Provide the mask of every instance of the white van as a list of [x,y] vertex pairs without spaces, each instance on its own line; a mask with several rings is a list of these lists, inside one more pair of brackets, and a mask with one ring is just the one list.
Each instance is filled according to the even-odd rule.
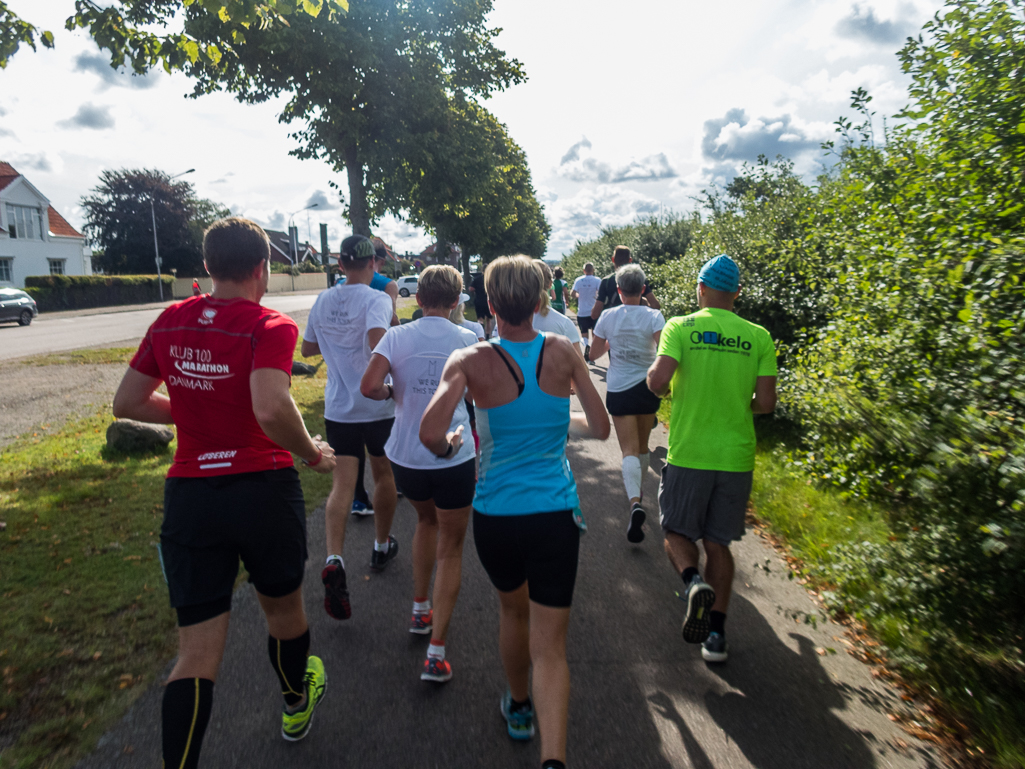
[[397,282],[399,295],[403,297],[408,297],[416,292],[418,283],[418,276],[415,275],[400,277]]

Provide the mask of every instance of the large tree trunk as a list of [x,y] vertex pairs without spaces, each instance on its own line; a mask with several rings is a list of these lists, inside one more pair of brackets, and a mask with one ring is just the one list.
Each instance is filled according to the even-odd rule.
[[346,146],[344,154],[349,190],[349,217],[353,229],[353,233],[370,237],[371,233],[369,214],[364,178],[364,169],[360,159],[357,145],[353,143]]

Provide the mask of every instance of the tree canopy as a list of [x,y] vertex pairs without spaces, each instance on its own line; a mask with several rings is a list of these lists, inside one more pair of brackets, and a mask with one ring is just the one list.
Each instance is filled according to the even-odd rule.
[[463,251],[464,271],[468,272],[469,256],[479,254],[485,262],[500,254],[523,253],[538,257],[544,254],[550,229],[535,195],[525,155],[496,118],[472,100],[455,98],[442,100],[435,111],[424,113],[396,148],[393,170],[384,183],[385,194],[395,207],[406,211],[412,222],[435,232],[440,243],[458,243]]
[[102,253],[94,258],[94,265],[107,274],[152,274],[156,269],[152,221],[155,214],[163,272],[176,270],[184,276],[204,275],[202,260],[202,240],[204,229],[217,219],[230,215],[229,211],[216,202],[197,198],[193,187],[189,182],[172,180],[165,172],[145,169],[104,170],[97,186],[82,201],[86,217],[85,232],[92,242]]
[[[120,67],[127,61],[135,72],[142,73],[159,64],[170,70],[204,59],[216,63],[223,56],[221,48],[204,44],[183,30],[160,35],[152,32],[150,27],[173,25],[179,13],[186,9],[194,16],[205,16],[246,29],[254,27],[269,27],[287,24],[287,19],[298,14],[331,17],[348,9],[348,0],[158,0],[125,0],[103,5],[93,0],[77,0],[73,6],[69,0],[69,10],[73,11],[65,23],[68,29],[85,28],[100,47],[110,53],[113,67]],[[10,59],[23,44],[36,49],[37,42],[48,48],[54,47],[53,32],[41,29],[15,14],[4,0],[0,0],[0,69],[5,68]],[[239,45],[245,41],[237,37],[232,42]]]

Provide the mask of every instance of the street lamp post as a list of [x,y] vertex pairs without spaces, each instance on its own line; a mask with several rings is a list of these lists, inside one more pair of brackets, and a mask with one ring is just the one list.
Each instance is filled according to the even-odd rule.
[[[159,254],[159,250],[154,202],[152,193],[150,199],[152,224],[154,237],[155,257],[158,279],[158,285],[160,301],[164,300],[162,287],[161,268],[161,262]],[[195,171],[194,168],[173,176],[169,177],[169,181],[175,179]]]
[[291,214],[288,220],[288,230],[292,262],[293,266],[296,264],[298,252],[298,239],[297,232],[293,236],[293,224],[294,216],[304,211],[308,211],[319,206],[318,202],[310,205]]

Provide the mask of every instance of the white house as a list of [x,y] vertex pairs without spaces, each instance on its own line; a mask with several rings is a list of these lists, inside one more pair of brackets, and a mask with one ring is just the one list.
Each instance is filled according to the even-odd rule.
[[48,199],[8,163],[0,161],[0,286],[24,287],[26,277],[52,274],[85,275],[92,274],[90,250],[86,249],[84,236],[73,228],[49,203]]

